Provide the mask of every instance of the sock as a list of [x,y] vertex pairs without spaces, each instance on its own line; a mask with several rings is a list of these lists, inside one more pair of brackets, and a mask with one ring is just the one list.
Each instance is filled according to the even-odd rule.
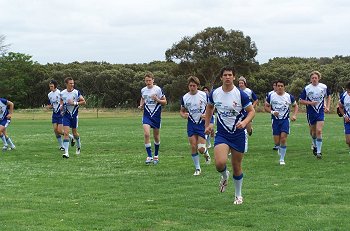
[[211,156],[209,154],[209,152],[207,148],[206,147],[204,152],[205,153],[203,153],[205,157]]
[[286,152],[286,148],[288,147],[284,146],[280,146],[279,150],[280,156],[280,161],[284,161],[285,156]]
[[79,136],[75,137],[74,137],[76,141],[76,145],[78,149],[79,148],[81,147],[81,143],[80,138]]
[[155,142],[154,141],[155,151],[154,155],[157,156],[158,156],[159,149],[160,145],[160,142],[157,143]]
[[74,136],[72,134],[68,134],[68,135],[70,139],[74,139]]
[[63,143],[61,135],[56,135],[57,140],[59,145],[59,147],[63,147]]
[[4,135],[0,136],[0,137],[3,142],[3,145],[6,146],[8,146],[6,139]]
[[8,144],[12,147],[14,147],[15,146],[12,141],[10,137],[6,137],[6,140]]
[[312,142],[314,147],[317,147],[316,141],[316,137],[312,137]]
[[192,153],[192,158],[194,163],[195,169],[200,169],[200,166],[199,157],[198,153],[194,153],[193,155]]
[[241,192],[243,180],[243,172],[241,175],[237,176],[233,176],[234,183],[235,187],[235,196],[237,197],[241,197]]
[[226,179],[228,178],[228,177],[226,169],[227,169],[226,165],[225,164],[224,170],[220,171],[218,169],[219,174],[220,172],[221,174],[225,180]]
[[151,157],[152,159],[152,152],[151,147],[151,143],[147,143],[149,144],[145,144],[145,146],[148,157]]
[[317,138],[316,141],[317,153],[321,153],[322,145],[322,138]]
[[69,144],[69,139],[64,139],[63,142],[63,146],[65,150],[65,154],[68,154]]

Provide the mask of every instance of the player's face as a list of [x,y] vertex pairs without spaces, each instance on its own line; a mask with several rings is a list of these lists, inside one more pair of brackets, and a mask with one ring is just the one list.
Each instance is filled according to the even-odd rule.
[[69,80],[66,84],[67,90],[70,91],[74,89],[74,80]]
[[284,93],[285,89],[285,87],[283,83],[277,83],[276,88],[277,95],[278,94],[280,95]]
[[239,88],[244,89],[246,88],[245,85],[244,81],[239,81],[238,84],[239,84]]
[[198,89],[198,85],[196,83],[192,82],[191,81],[188,85],[188,86],[190,93],[195,94],[196,93]]
[[311,74],[310,80],[312,84],[313,85],[317,85],[319,82],[319,76],[317,74],[313,74],[312,76]]
[[224,71],[222,75],[221,79],[224,85],[232,85],[235,78],[235,76],[234,76],[232,71]]
[[145,77],[145,82],[146,86],[151,88],[152,86],[153,88],[154,79],[149,77]]
[[203,91],[207,94],[209,94],[209,91],[206,87]]
[[54,91],[56,89],[54,85],[55,84],[49,84],[49,87],[51,91]]
[[273,85],[274,92],[275,91],[277,90],[277,86],[275,82]]

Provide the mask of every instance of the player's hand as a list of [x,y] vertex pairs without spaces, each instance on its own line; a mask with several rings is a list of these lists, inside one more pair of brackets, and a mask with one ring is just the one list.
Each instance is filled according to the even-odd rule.
[[138,108],[138,109],[142,110],[143,109],[143,105],[139,105]]
[[213,124],[211,124],[205,128],[205,134],[209,135],[210,134],[213,132]]
[[236,124],[236,128],[241,129],[245,128],[247,124],[243,121],[241,121]]
[[350,122],[350,118],[346,115],[344,116],[344,120],[346,123]]
[[314,106],[318,104],[318,101],[310,101],[310,104],[308,105]]
[[201,117],[203,119],[205,119],[205,114],[202,114]]
[[291,118],[291,121],[296,121],[296,116],[294,114]]
[[151,97],[154,101],[158,102],[158,98],[156,94],[152,95]]
[[186,114],[185,112],[183,118],[186,119],[188,119],[189,115],[190,114],[186,112]]
[[6,116],[7,119],[11,119],[12,118],[12,114],[11,113]]
[[324,110],[324,112],[329,113],[327,112],[331,112],[330,111],[329,107],[325,107]]

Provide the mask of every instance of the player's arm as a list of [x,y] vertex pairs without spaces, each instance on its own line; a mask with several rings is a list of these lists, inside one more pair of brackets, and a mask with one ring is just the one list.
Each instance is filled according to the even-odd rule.
[[248,113],[246,117],[243,121],[238,122],[236,125],[237,128],[241,129],[245,128],[248,123],[252,121],[255,116],[255,109],[254,109],[252,104],[248,105],[250,106],[245,107],[245,111],[248,112]]
[[344,106],[339,100],[338,105],[338,107],[341,115],[343,116],[344,120],[346,123],[350,122],[350,118],[348,116],[345,112],[344,107]]
[[180,115],[183,119],[187,119],[189,115],[189,114],[186,109],[182,106],[181,105],[180,111]]
[[155,100],[157,102],[163,106],[164,106],[168,103],[167,102],[165,95],[164,95],[160,98],[156,97]]
[[208,103],[206,107],[205,120],[205,134],[209,135],[210,134],[212,133],[214,124],[212,123],[211,122],[212,117],[214,112],[214,105],[213,105],[209,103]]
[[77,103],[76,101],[77,104],[75,105],[86,105],[86,102],[83,96],[81,94],[80,97],[79,96]]
[[7,101],[7,106],[9,109],[9,114],[7,116],[8,119],[11,119],[13,113],[14,107],[14,106],[13,102],[12,102],[8,100]]
[[326,99],[325,97],[324,105],[325,107],[325,112],[329,112],[330,110],[331,95],[328,95]]
[[297,102],[296,104],[296,100],[293,105],[292,103],[292,107],[294,107],[294,111],[292,116],[291,119],[293,121],[295,121],[297,116],[298,110],[299,108]]
[[256,99],[256,100],[252,102],[253,107],[255,108],[256,107],[258,103],[258,99]]
[[145,101],[143,97],[141,97],[139,106],[138,107],[139,109],[143,109],[143,108]]

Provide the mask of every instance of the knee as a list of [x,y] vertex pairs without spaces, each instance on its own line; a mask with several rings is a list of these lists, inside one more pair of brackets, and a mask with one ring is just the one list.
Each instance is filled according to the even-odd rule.
[[198,151],[203,154],[206,150],[206,144],[198,144],[197,147]]

